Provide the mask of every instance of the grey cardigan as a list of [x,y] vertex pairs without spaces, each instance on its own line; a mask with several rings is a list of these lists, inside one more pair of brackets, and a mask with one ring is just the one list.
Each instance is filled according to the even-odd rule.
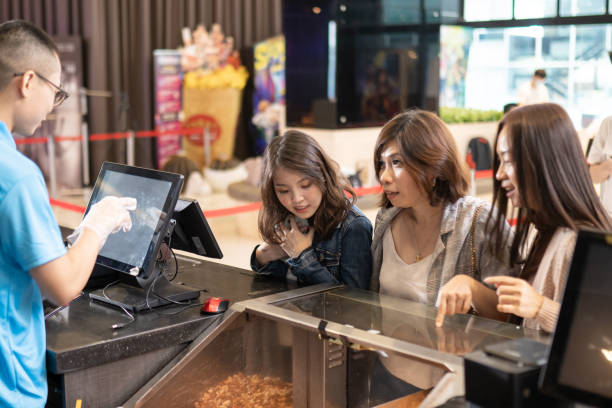
[[[519,267],[509,268],[507,259],[509,248],[507,249],[504,260],[498,259],[490,250],[488,244],[489,238],[485,231],[486,221],[492,206],[486,201],[471,196],[467,196],[445,206],[443,213],[440,234],[440,238],[433,252],[436,256],[432,263],[427,283],[427,294],[428,304],[435,304],[440,287],[446,283],[454,276],[458,274],[465,274],[471,276],[479,281],[488,276],[497,275],[509,275],[516,276],[519,272]],[[400,212],[401,208],[380,208],[376,218],[372,244],[373,266],[370,290],[378,292],[380,271],[383,258],[383,236],[396,215]],[[474,215],[478,207],[482,207],[475,222],[474,244],[476,251],[476,277],[472,272],[472,248],[470,236],[470,232]],[[511,243],[513,233],[510,226],[506,223],[507,232],[511,238],[505,241]]]

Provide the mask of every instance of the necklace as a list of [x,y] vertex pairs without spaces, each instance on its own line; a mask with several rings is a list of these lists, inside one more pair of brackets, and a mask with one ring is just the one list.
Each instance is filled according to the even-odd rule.
[[410,225],[411,234],[412,238],[415,248],[416,251],[415,262],[420,262],[423,258],[418,241],[415,231],[416,227],[414,224],[416,222],[408,215],[404,216],[407,218]]
[[416,235],[412,235],[414,236],[414,241],[416,249],[415,263],[416,262],[418,262],[422,260],[423,259]]

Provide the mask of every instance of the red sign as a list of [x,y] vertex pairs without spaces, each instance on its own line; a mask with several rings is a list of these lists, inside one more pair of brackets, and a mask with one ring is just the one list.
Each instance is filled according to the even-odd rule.
[[[189,117],[184,123],[184,128],[199,128],[208,129],[210,139],[210,143],[216,141],[221,136],[221,127],[214,117],[204,114],[199,114]],[[199,134],[190,134],[186,135],[190,143],[199,146],[203,146],[204,142],[203,138],[205,130]]]

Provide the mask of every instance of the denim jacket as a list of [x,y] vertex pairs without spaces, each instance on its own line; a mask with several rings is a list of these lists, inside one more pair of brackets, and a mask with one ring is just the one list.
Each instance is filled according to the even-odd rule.
[[369,287],[372,269],[372,257],[370,249],[372,238],[372,226],[370,220],[354,205],[346,218],[337,225],[330,238],[320,242],[315,234],[312,246],[306,249],[297,257],[273,261],[263,266],[258,264],[255,256],[256,246],[251,255],[251,268],[258,274],[285,278],[289,270],[297,277],[298,282],[305,284],[330,283],[342,283],[352,287],[365,289]]

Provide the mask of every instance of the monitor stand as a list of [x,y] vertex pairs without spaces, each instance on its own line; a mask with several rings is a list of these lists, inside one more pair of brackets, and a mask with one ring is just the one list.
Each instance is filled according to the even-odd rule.
[[104,290],[100,289],[90,293],[89,295],[91,299],[112,305],[117,307],[121,307],[133,312],[139,312],[170,304],[175,304],[172,302],[184,302],[185,306],[191,304],[190,300],[199,298],[200,290],[185,286],[172,284],[163,274],[149,284],[155,286],[140,287],[121,282]]

